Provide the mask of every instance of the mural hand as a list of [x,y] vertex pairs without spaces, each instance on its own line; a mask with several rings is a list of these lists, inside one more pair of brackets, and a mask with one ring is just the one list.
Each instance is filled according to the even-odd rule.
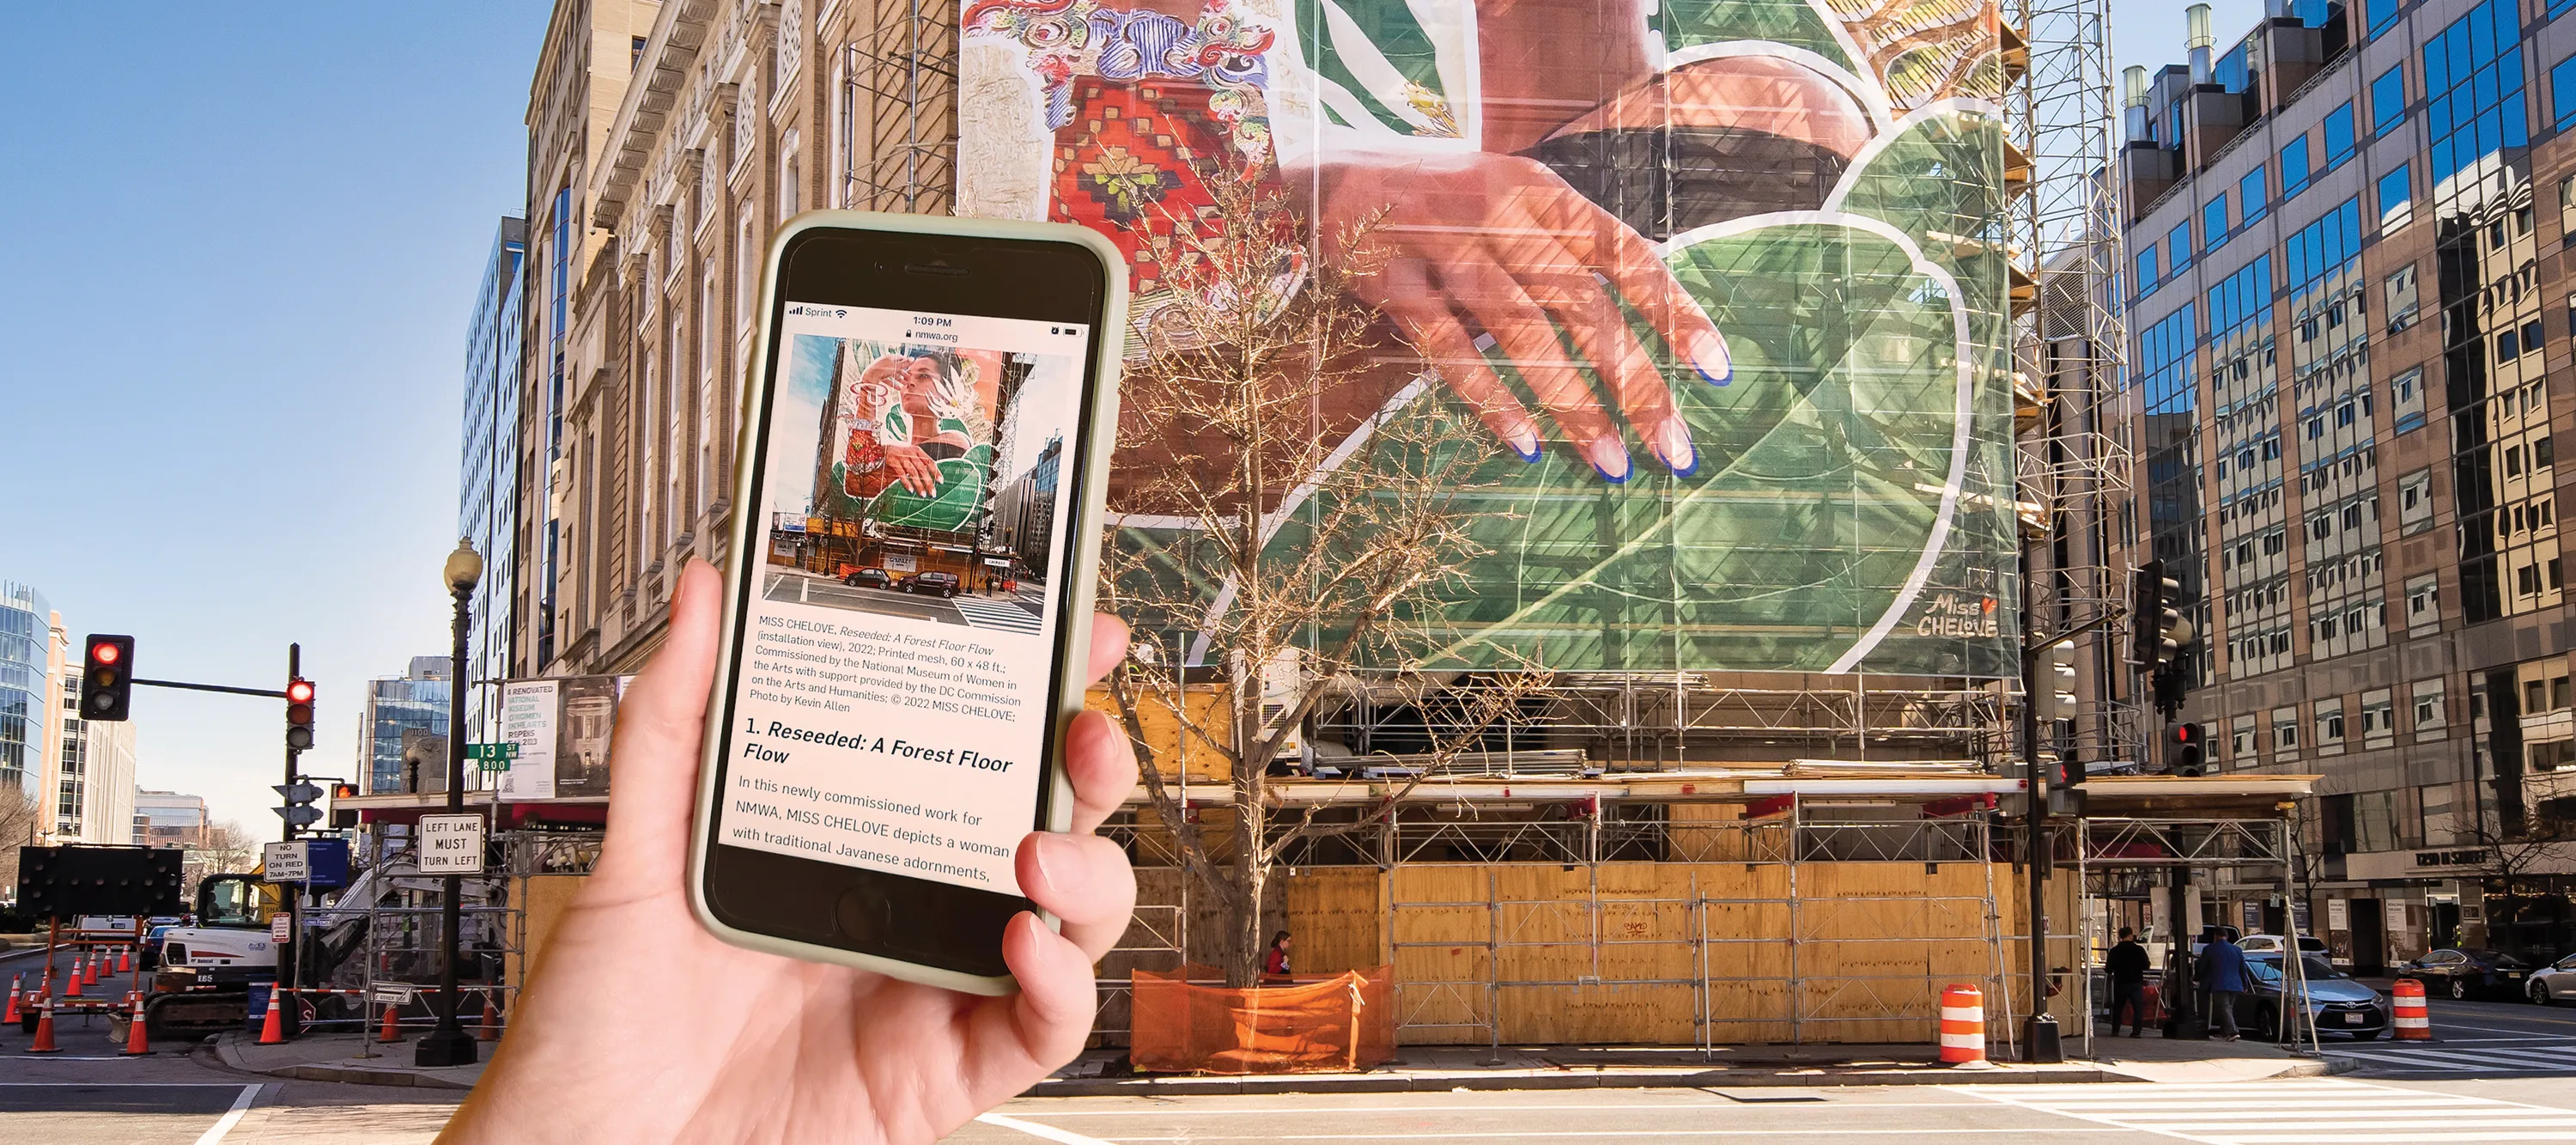
[[[1378,228],[1368,237],[1390,256],[1381,274],[1360,281],[1360,295],[1391,318],[1495,436],[1527,461],[1541,457],[1540,410],[1605,481],[1623,483],[1635,472],[1623,435],[1582,371],[1596,374],[1635,437],[1672,473],[1687,476],[1698,469],[1699,455],[1689,429],[1674,405],[1658,349],[1632,327],[1631,309],[1709,384],[1727,385],[1733,372],[1725,341],[1709,318],[1667,270],[1649,241],[1581,195],[1543,165],[1516,155],[1481,154],[1333,165],[1323,170],[1315,224],[1329,236],[1375,214]],[[1538,403],[1535,411],[1516,397],[1487,355],[1510,364]]]

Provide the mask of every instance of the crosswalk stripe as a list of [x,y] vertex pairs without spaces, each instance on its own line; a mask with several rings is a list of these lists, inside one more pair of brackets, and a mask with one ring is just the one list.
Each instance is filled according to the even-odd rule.
[[2538,1050],[2499,1048],[2466,1049],[2402,1049],[2334,1051],[2329,1055],[2354,1058],[2389,1068],[2446,1071],[2477,1069],[2533,1071],[2566,1070],[2576,1071],[2576,1055]]
[[2300,1083],[2255,1082],[2184,1087],[2124,1084],[2077,1086],[1954,1086],[1952,1091],[2000,1103],[2120,1128],[2215,1145],[2274,1145],[2476,1141],[2576,1141],[2576,1111],[2461,1095],[2430,1093],[2339,1079],[2318,1079]]
[[950,602],[971,626],[1029,633],[1040,631],[1041,618],[1016,604],[1006,604],[960,596]]

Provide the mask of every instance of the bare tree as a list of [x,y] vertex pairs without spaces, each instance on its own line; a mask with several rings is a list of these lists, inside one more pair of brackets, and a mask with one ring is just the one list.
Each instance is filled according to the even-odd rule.
[[[1135,653],[1110,684],[1125,725],[1144,755],[1160,740],[1166,754],[1143,771],[1153,810],[1194,882],[1216,895],[1228,917],[1221,957],[1230,985],[1255,983],[1266,938],[1261,906],[1272,868],[1300,841],[1378,829],[1410,787],[1355,816],[1282,809],[1267,773],[1310,716],[1361,693],[1448,702],[1447,727],[1433,730],[1429,753],[1409,757],[1417,784],[1548,683],[1540,673],[1415,672],[1429,648],[1421,621],[1480,548],[1470,534],[1480,469],[1497,448],[1474,419],[1445,407],[1420,358],[1384,335],[1373,312],[1353,300],[1352,284],[1380,272],[1384,259],[1369,240],[1373,219],[1324,240],[1332,255],[1317,258],[1303,240],[1303,219],[1254,169],[1208,172],[1216,222],[1210,235],[1185,222],[1140,235],[1170,299],[1144,319],[1143,356],[1125,369],[1115,509],[1155,519],[1161,530],[1114,535],[1103,550],[1107,603],[1136,623]],[[1213,753],[1228,778],[1227,811],[1198,823],[1164,770]],[[1149,735],[1149,723],[1170,718],[1177,730]]]
[[2519,889],[2530,875],[2566,870],[2576,859],[2576,825],[2546,802],[2537,810],[2509,816],[2504,807],[2491,807],[2481,798],[2470,831],[2476,850],[2481,853],[2480,876],[2484,886],[2486,946],[2503,947],[2498,932],[2509,930],[2521,910],[2523,896]]
[[35,844],[41,827],[41,804],[33,792],[22,786],[13,783],[0,785],[0,896],[14,897],[18,876],[20,847]]
[[203,844],[192,851],[185,865],[187,872],[182,896],[193,901],[197,882],[210,875],[250,872],[260,863],[262,842],[249,834],[237,821],[227,821],[208,823],[203,831]]

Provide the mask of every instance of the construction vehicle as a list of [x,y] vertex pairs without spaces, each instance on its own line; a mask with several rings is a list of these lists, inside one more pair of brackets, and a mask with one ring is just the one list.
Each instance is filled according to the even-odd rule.
[[[209,876],[198,886],[192,923],[168,929],[162,937],[161,968],[154,975],[146,1010],[147,1031],[153,1039],[202,1037],[244,1027],[254,986],[276,981],[279,944],[272,940],[272,920],[285,910],[280,886],[263,881],[260,868],[250,873]],[[298,980],[309,986],[354,986],[362,975],[371,907],[408,891],[436,890],[440,881],[420,876],[408,855],[362,869],[330,904],[302,910],[302,943],[298,950]],[[357,1012],[346,994],[323,994],[309,1003],[313,1018],[346,1018]],[[475,906],[492,898],[496,888],[487,880],[467,879],[463,886],[465,902]]]

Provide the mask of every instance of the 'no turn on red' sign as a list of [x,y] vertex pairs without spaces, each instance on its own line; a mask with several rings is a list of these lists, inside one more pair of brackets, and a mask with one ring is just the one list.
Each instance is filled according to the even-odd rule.
[[419,821],[418,873],[425,875],[478,875],[484,872],[484,818],[479,815],[423,815]]

